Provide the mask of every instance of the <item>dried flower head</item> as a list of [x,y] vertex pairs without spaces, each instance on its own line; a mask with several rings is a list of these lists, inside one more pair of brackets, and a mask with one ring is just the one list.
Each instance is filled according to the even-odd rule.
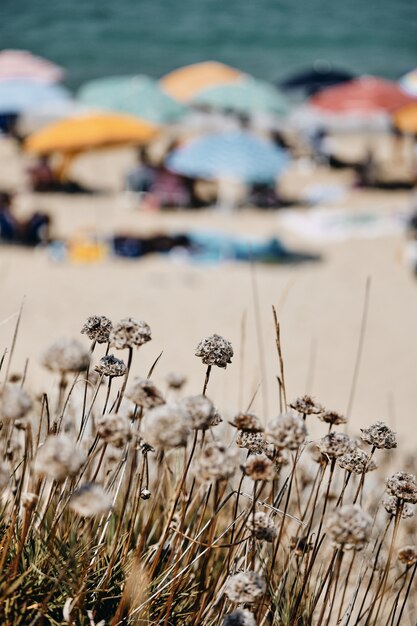
[[272,543],[276,538],[278,533],[276,525],[271,517],[262,511],[258,511],[254,515],[250,515],[246,523],[247,528],[252,532],[256,539]]
[[237,610],[225,616],[221,626],[256,626],[255,617],[253,613],[246,609],[237,609]]
[[307,430],[304,420],[296,414],[292,412],[288,412],[278,416],[270,421],[267,426],[267,434],[270,439],[277,447],[282,449],[285,448],[292,450],[296,449],[304,442],[307,435]]
[[388,449],[395,448],[397,447],[396,436],[395,432],[382,422],[378,421],[367,428],[361,430],[362,433],[361,438],[366,442],[374,447],[381,449],[383,448]]
[[96,423],[97,427],[97,435],[105,442],[119,448],[123,446],[131,437],[131,429],[129,420],[125,415],[110,413],[102,415],[98,418]]
[[254,480],[271,481],[277,477],[276,467],[273,461],[263,454],[256,454],[249,457],[244,466],[244,470],[245,474]]
[[234,426],[238,429],[247,432],[262,432],[264,429],[261,423],[259,418],[254,414],[250,412],[243,412],[245,413],[240,413],[234,417],[232,424]]
[[289,406],[296,411],[304,415],[312,415],[310,414],[318,415],[324,412],[325,409],[318,403],[309,395],[305,395],[298,398],[292,402]]
[[396,497],[406,502],[414,504],[417,502],[417,487],[415,475],[403,472],[397,472],[390,477],[386,482],[388,491]]
[[36,454],[34,465],[35,473],[47,476],[58,481],[61,481],[70,476],[76,475],[85,461],[86,456],[70,437],[63,434],[49,435],[42,446],[40,446]]
[[347,418],[339,413],[335,411],[324,411],[322,414],[318,415],[319,419],[324,422],[333,425],[339,425],[347,423]]
[[0,395],[0,419],[13,421],[21,419],[25,417],[32,407],[32,399],[26,391],[15,385],[6,383],[1,390]]
[[151,409],[164,404],[165,400],[161,392],[150,379],[144,379],[136,376],[127,391],[126,396],[137,405],[146,410]]
[[125,363],[123,360],[119,359],[113,355],[106,355],[100,359],[99,363],[95,367],[95,371],[102,375],[107,376],[112,378],[114,377],[125,376],[127,368]]
[[94,315],[89,317],[88,317],[86,321],[81,330],[81,334],[86,334],[90,340],[94,341],[100,344],[108,342],[113,326],[111,320],[104,316]]
[[179,390],[184,386],[187,380],[186,376],[179,373],[175,373],[171,372],[166,377],[166,381],[170,389]]
[[214,334],[203,339],[198,345],[195,352],[196,356],[202,359],[203,364],[211,366],[215,365],[221,368],[226,368],[228,363],[229,365],[234,354],[233,351],[232,344],[227,340],[221,336],[216,334]]
[[70,372],[78,372],[85,371],[88,367],[90,360],[90,354],[81,343],[74,339],[66,339],[64,338],[51,345],[44,354],[42,359],[43,365],[52,371],[63,373]]
[[337,546],[346,549],[362,550],[365,546],[368,540],[372,523],[370,516],[363,511],[358,505],[345,505],[335,510],[329,517],[327,521],[327,531],[332,542]]
[[224,592],[231,601],[238,604],[245,603],[253,603],[261,597],[265,590],[265,584],[262,577],[257,573],[253,571],[249,571],[245,572],[240,572],[230,577],[226,583],[224,590]]
[[111,496],[99,484],[93,483],[86,483],[74,491],[69,500],[68,506],[77,514],[84,517],[91,517],[107,513],[111,509],[112,503]]
[[199,395],[195,396],[190,396],[182,399],[180,403],[183,408],[191,417],[194,429],[204,430],[217,425],[222,421],[211,400],[206,396]]
[[209,443],[204,447],[194,465],[194,472],[197,478],[203,481],[220,480],[226,480],[232,477],[236,470],[238,461],[237,456],[237,450],[228,448],[221,442],[214,441]]
[[250,453],[254,454],[258,454],[265,453],[268,447],[268,444],[261,432],[238,431],[236,440],[236,444],[239,448],[243,448],[247,449]]
[[318,442],[318,446],[322,454],[326,456],[330,459],[334,459],[354,451],[357,446],[356,442],[344,433],[336,432],[330,432]]
[[339,467],[348,471],[359,474],[371,471],[376,469],[376,463],[362,450],[356,447],[356,449],[343,455],[338,458],[338,463]]
[[386,511],[389,515],[396,516],[401,509],[401,516],[404,520],[414,516],[414,509],[413,505],[405,503],[393,495],[386,495],[383,500],[382,503]]
[[146,322],[137,320],[130,317],[121,320],[113,326],[113,330],[110,334],[110,344],[117,349],[124,349],[128,348],[139,347],[151,340],[151,330],[149,326]]
[[28,492],[23,492],[22,495],[21,502],[23,507],[29,510],[34,508],[38,502],[39,498],[39,497],[36,493]]
[[417,563],[417,547],[409,545],[402,548],[398,551],[398,560],[404,564],[408,566],[413,565]]
[[147,443],[157,448],[166,448],[166,449],[185,446],[192,429],[192,422],[190,417],[178,403],[169,403],[153,408],[146,413],[142,423],[143,425],[143,437]]

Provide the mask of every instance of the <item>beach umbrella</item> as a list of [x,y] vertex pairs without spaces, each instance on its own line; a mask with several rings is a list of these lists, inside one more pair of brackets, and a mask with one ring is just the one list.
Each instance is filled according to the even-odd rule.
[[417,101],[404,107],[396,111],[393,117],[394,126],[403,132],[413,134],[417,134]]
[[236,69],[221,63],[211,61],[207,61],[182,67],[167,74],[161,78],[159,82],[162,89],[173,98],[181,102],[188,102],[198,93],[204,89],[218,85],[232,83],[244,78],[245,74]]
[[18,79],[31,80],[43,83],[53,83],[62,80],[64,76],[64,70],[60,67],[49,61],[24,50],[3,50],[0,54],[0,81],[7,80],[14,80]]
[[383,113],[389,114],[413,101],[411,97],[404,93],[396,83],[375,77],[365,76],[346,83],[324,89],[310,99],[309,103],[314,108],[326,113],[341,115],[348,114],[356,114],[362,116],[370,116]]
[[53,152],[72,153],[78,153],[86,150],[127,145],[142,145],[153,139],[158,133],[157,127],[149,123],[130,116],[115,114],[97,114],[71,118],[52,124],[29,136],[25,144],[25,149],[29,152],[39,154],[48,154]]
[[403,75],[399,81],[400,86],[403,91],[407,94],[413,97],[417,98],[417,68]]
[[0,113],[5,114],[20,114],[29,111],[33,108],[41,106],[58,107],[64,103],[71,102],[71,93],[63,87],[58,85],[40,83],[32,80],[23,80],[18,80],[0,81]]
[[182,175],[192,178],[198,178],[210,180],[235,179],[248,183],[267,183],[275,181],[288,164],[288,158],[286,152],[278,148],[271,142],[257,137],[249,133],[241,132],[224,133],[209,135],[193,140],[172,152],[168,157],[166,163],[168,169]]
[[97,79],[84,84],[80,89],[77,95],[79,101],[85,104],[116,112],[134,115],[154,123],[159,124],[178,121],[187,111],[186,107],[178,102],[162,91],[157,81],[143,75],[134,76],[119,76]]
[[314,67],[294,73],[286,79],[280,82],[279,85],[284,91],[303,91],[308,95],[312,95],[325,88],[352,80],[354,76],[352,73],[343,69],[335,68],[329,63],[325,63],[321,64],[317,63]]
[[239,113],[250,114],[265,113],[282,116],[287,113],[289,108],[286,99],[278,90],[268,83],[253,78],[249,78],[238,82],[211,87],[200,92],[190,101],[195,104],[208,106],[215,109],[232,110]]

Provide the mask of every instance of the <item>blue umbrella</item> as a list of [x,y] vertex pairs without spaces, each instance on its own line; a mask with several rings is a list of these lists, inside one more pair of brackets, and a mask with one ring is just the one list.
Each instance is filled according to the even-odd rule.
[[61,86],[50,84],[45,84],[33,81],[25,80],[0,81],[0,114],[20,114],[45,105],[51,108],[60,105],[64,102],[69,102],[71,98],[70,92]]
[[209,135],[196,139],[172,152],[167,159],[167,167],[172,171],[191,178],[213,179],[232,178],[249,183],[267,183],[275,181],[288,164],[288,157],[285,151],[277,147],[271,142],[257,137],[246,132],[233,132]]

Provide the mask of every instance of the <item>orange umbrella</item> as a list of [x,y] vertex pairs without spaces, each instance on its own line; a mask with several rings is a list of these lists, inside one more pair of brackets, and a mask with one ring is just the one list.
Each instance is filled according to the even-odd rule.
[[370,115],[380,113],[390,113],[414,101],[411,97],[405,94],[396,83],[370,76],[365,76],[321,91],[309,100],[312,106],[324,112],[339,114],[363,114]]
[[412,134],[417,134],[417,101],[400,109],[395,113],[393,117],[394,124],[400,131]]
[[25,149],[29,152],[37,154],[46,154],[57,152],[75,154],[86,150],[130,144],[138,145],[145,144],[156,136],[158,131],[157,127],[147,122],[131,116],[112,114],[98,114],[86,116],[69,118],[62,121],[52,124],[29,136],[25,144]]
[[200,91],[211,87],[235,82],[245,77],[246,75],[234,68],[218,62],[209,61],[185,66],[173,71],[160,79],[160,86],[165,92],[175,99],[181,102],[188,102]]

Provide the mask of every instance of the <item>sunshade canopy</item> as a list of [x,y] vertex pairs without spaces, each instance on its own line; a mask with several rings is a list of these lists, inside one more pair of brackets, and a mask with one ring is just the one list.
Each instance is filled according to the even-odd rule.
[[412,98],[403,92],[396,83],[373,77],[369,77],[365,76],[343,84],[328,88],[320,92],[310,99],[310,104],[314,107],[326,112],[339,114],[350,113],[366,114],[383,113],[391,113],[412,101]]
[[232,178],[247,182],[273,182],[285,168],[288,163],[287,154],[269,141],[261,139],[247,132],[234,132],[209,135],[194,140],[179,148],[169,155],[167,162],[167,166],[170,170],[191,178],[212,179],[223,179]]
[[8,81],[0,81],[0,113],[19,114],[29,111],[33,108],[47,105],[51,107],[66,103],[71,101],[71,95],[66,89],[59,85],[45,84],[31,80],[10,80]]
[[416,102],[408,105],[400,109],[394,114],[393,119],[395,127],[403,132],[413,134],[417,134],[417,100]]
[[163,123],[174,122],[181,118],[187,110],[185,106],[181,104],[162,91],[157,81],[143,75],[135,76],[119,76],[97,79],[84,84],[78,92],[78,99],[85,104],[113,111],[137,116],[157,124]]
[[0,80],[6,80],[25,79],[47,83],[59,82],[64,76],[64,70],[50,61],[34,55],[28,51],[20,50],[3,50],[0,54]]
[[215,108],[224,110],[228,109],[243,113],[251,114],[256,113],[267,113],[279,116],[285,115],[288,111],[288,105],[286,99],[279,91],[269,84],[265,82],[251,78],[237,82],[211,87],[200,92],[191,100],[193,104],[205,105]]
[[417,68],[403,75],[399,81],[399,83],[401,88],[404,92],[413,97],[417,98]]
[[132,117],[120,115],[107,115],[103,114],[71,118],[52,124],[33,134],[27,140],[25,146],[26,150],[33,153],[44,154],[55,152],[74,153],[90,149],[123,145],[128,144],[140,145],[146,143],[155,137],[158,131],[156,126]]
[[317,92],[325,88],[351,80],[355,77],[351,72],[341,69],[335,68],[329,64],[325,64],[298,72],[292,75],[285,80],[280,82],[279,85],[283,90],[294,91],[301,90],[308,95],[312,95]]
[[161,88],[170,96],[181,102],[188,102],[198,93],[204,89],[218,85],[231,83],[241,79],[246,75],[236,69],[218,62],[209,61],[190,65],[175,70],[161,78],[160,83]]

